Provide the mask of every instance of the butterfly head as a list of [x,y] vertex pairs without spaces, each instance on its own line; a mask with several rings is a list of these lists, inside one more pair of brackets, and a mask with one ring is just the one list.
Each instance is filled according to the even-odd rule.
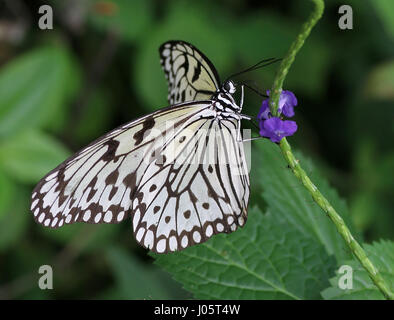
[[236,88],[235,84],[232,80],[228,80],[223,84],[222,89],[225,93],[234,94],[236,90]]

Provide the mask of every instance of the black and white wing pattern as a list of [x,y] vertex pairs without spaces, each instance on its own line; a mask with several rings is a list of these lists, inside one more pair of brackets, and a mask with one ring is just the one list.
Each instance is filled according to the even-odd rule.
[[249,179],[242,142],[237,141],[237,122],[232,120],[224,120],[219,122],[212,118],[208,119],[196,117],[185,124],[164,147],[161,152],[162,165],[161,170],[157,170],[157,163],[151,163],[146,169],[146,173],[139,185],[133,205],[133,224],[135,237],[142,245],[159,253],[165,253],[183,249],[189,246],[204,242],[215,234],[224,232],[230,233],[246,223],[249,194]]
[[210,99],[215,92],[219,89],[220,83],[219,76],[214,66],[206,56],[191,44],[183,41],[168,41],[160,46],[159,50],[161,63],[168,83],[169,89],[168,100],[170,104],[179,103],[189,101],[205,100]]
[[163,109],[120,127],[98,139],[65,161],[45,176],[33,190],[31,208],[36,222],[52,228],[56,228],[76,222],[97,223],[118,223],[128,217],[132,219],[135,238],[141,245],[158,253],[177,251],[206,240],[216,233],[233,231],[246,222],[249,193],[249,179],[244,156],[243,144],[236,139],[237,120],[231,119],[217,121],[212,101],[202,101],[182,104]]

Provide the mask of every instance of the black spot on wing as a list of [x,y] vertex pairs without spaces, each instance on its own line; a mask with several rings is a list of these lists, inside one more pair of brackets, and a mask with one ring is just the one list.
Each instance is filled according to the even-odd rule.
[[154,117],[148,117],[143,123],[143,125],[141,129],[137,132],[135,133],[133,137],[135,140],[135,144],[136,146],[140,144],[143,140],[144,136],[148,130],[149,130],[154,127],[155,121],[153,118]]
[[201,63],[198,62],[194,70],[194,72],[193,76],[191,80],[193,83],[198,80],[201,73]]
[[105,180],[106,185],[112,184],[111,185],[115,184],[118,178],[119,174],[118,170],[115,170],[113,171],[109,174]]
[[191,211],[190,210],[186,210],[183,214],[186,219],[189,219],[191,215]]
[[102,160],[107,161],[111,161],[115,156],[116,151],[119,145],[119,141],[110,139],[107,143],[106,141],[106,145],[108,145],[108,150],[103,154],[102,159]]
[[160,210],[160,206],[156,206],[153,208],[153,212],[156,213]]
[[133,172],[129,174],[123,179],[123,183],[126,187],[131,189],[130,193],[130,197],[131,201],[133,199],[137,188],[136,183],[136,174]]

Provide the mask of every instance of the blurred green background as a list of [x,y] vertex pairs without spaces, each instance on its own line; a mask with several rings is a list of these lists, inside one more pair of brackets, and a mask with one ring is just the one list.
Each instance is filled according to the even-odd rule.
[[[282,1],[233,0],[223,1],[168,1],[138,0],[86,1],[81,0],[45,1],[0,0],[0,299],[51,298],[155,299],[192,298],[169,275],[151,263],[153,259],[133,240],[131,222],[115,225],[70,225],[57,230],[47,229],[35,223],[29,210],[31,189],[44,175],[71,154],[111,129],[166,105],[167,92],[165,79],[159,63],[158,48],[163,41],[181,39],[193,43],[212,60],[222,78],[241,70],[264,58],[283,57],[311,10],[311,2],[306,0]],[[338,25],[338,9],[342,1],[327,0],[325,14],[300,52],[285,82],[285,89],[295,92],[299,102],[295,112],[299,130],[289,141],[293,146],[312,158],[330,182],[347,201],[354,224],[368,242],[382,238],[394,239],[394,197],[393,193],[394,151],[392,147],[394,134],[394,4],[391,0],[346,1],[354,10],[353,30],[339,30]],[[278,64],[242,76],[240,79],[254,81],[262,92],[270,88]],[[37,269],[45,263],[54,266],[54,291],[39,290]],[[40,30],[38,8],[44,4],[50,4],[54,12],[54,30]],[[262,99],[247,90],[244,113],[256,116]]]

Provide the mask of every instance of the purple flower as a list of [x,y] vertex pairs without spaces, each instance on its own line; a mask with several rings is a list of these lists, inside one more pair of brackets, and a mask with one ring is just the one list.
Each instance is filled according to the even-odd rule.
[[[267,99],[262,102],[262,104],[258,114],[258,118],[260,126],[260,135],[269,138],[273,142],[278,142],[284,137],[293,135],[297,129],[297,124],[293,121],[286,120],[282,120],[278,117],[273,117],[270,111],[269,104],[269,99]],[[291,91],[283,90],[280,96],[278,110],[279,115],[283,114],[285,116],[290,117],[294,116],[294,108],[297,104],[297,99]],[[271,92],[268,90],[267,95]]]
[[287,120],[282,120],[276,116],[271,118],[260,122],[260,135],[266,137],[270,138],[271,141],[277,143],[284,137],[293,135],[297,129],[297,125],[295,121]]
[[[279,114],[283,114],[287,117],[291,117],[294,116],[294,106],[296,106],[298,102],[297,103],[297,98],[295,96],[292,92],[287,90],[283,90],[280,95],[278,108],[278,112]],[[270,113],[269,104],[269,100],[267,100],[269,99],[263,100],[262,105],[259,112],[258,117],[259,120],[263,119],[267,119],[271,117],[273,115]],[[267,90],[267,94],[269,97],[270,93],[270,90]]]
[[280,95],[278,110],[280,114],[283,113],[286,117],[290,117],[294,116],[294,108],[297,104],[297,99],[294,94],[290,91],[286,90],[283,90]]

